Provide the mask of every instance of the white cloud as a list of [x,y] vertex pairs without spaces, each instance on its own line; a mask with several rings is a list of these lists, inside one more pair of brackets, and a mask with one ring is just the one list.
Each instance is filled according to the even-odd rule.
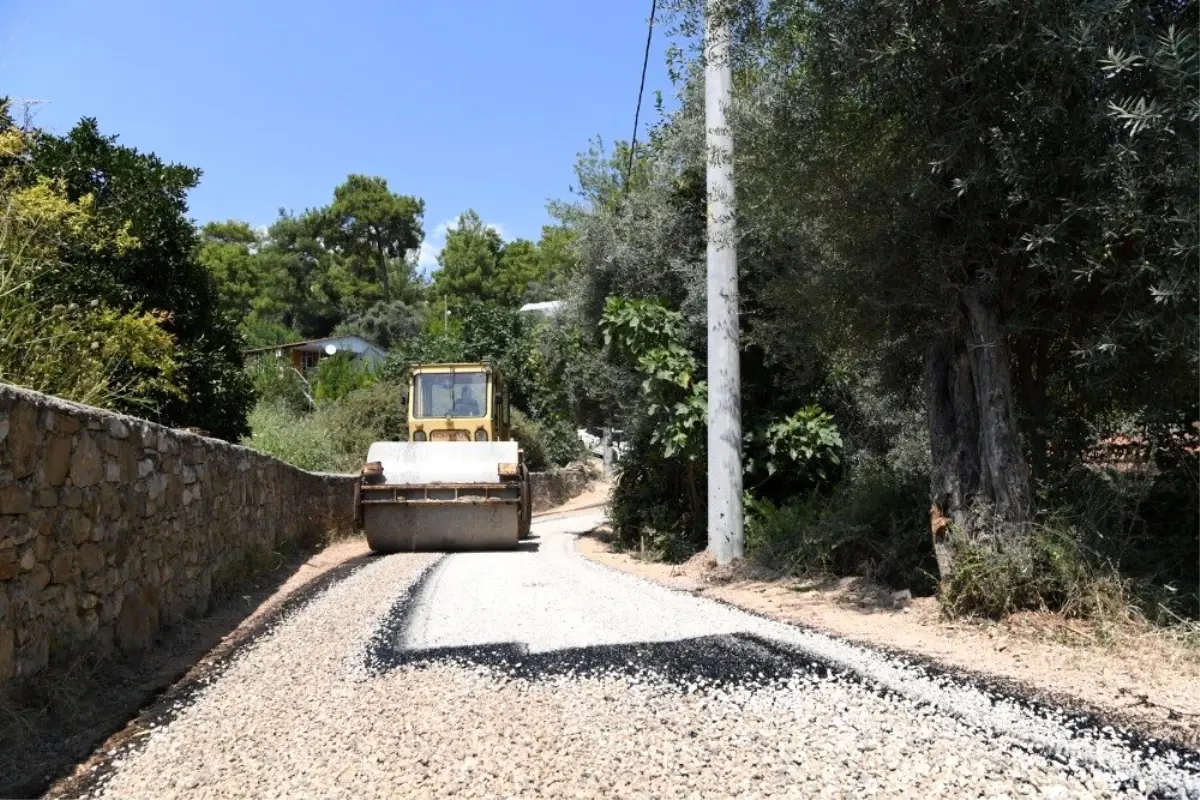
[[[453,227],[457,225],[459,218],[455,217],[439,222],[426,236],[419,248],[417,259],[418,266],[422,273],[428,275],[438,268],[437,258],[444,246],[447,233]],[[487,223],[487,225],[498,233],[502,239],[507,240],[508,236],[503,225],[499,223]]]

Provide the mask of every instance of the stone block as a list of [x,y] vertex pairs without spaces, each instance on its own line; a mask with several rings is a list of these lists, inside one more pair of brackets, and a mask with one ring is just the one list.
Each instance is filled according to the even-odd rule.
[[128,427],[121,419],[114,417],[110,417],[108,421],[107,428],[109,436],[117,439],[124,440],[129,438],[130,432]]
[[118,459],[120,470],[120,482],[127,483],[135,479],[138,469],[138,463],[137,454],[132,444],[132,442],[121,447],[118,454]]
[[79,431],[81,427],[80,422],[73,414],[56,414],[55,425],[55,431],[69,435],[73,434]]
[[105,464],[105,479],[107,483],[113,484],[121,482],[121,469],[119,460],[110,457]]
[[72,514],[70,517],[70,525],[73,543],[77,545],[84,543],[90,538],[93,528],[93,524],[89,518],[82,514]]
[[100,483],[103,479],[103,455],[93,436],[89,434],[80,434],[71,455],[70,478],[73,485],[77,487],[87,487]]
[[44,447],[43,460],[43,473],[46,483],[54,487],[60,486],[64,483],[71,465],[72,436],[59,434],[51,437]]
[[72,550],[63,550],[55,555],[50,565],[51,579],[55,584],[72,584],[76,582],[81,574]]
[[37,409],[31,406],[17,405],[8,415],[8,432],[3,441],[4,449],[0,451],[0,464],[6,464],[16,479],[27,477],[35,471],[37,462],[37,446],[41,435],[37,428]]
[[37,490],[35,501],[35,506],[42,508],[50,508],[56,506],[59,501],[59,497],[58,490],[50,487],[43,487]]
[[124,596],[121,609],[116,621],[116,636],[119,647],[126,652],[133,652],[144,648],[151,642],[159,624],[158,597],[157,593],[152,587],[142,587]]
[[27,513],[30,509],[32,504],[31,494],[29,489],[21,485],[13,483],[8,483],[0,487],[0,515],[15,515]]
[[10,626],[0,625],[0,684],[13,676],[15,672],[15,632]]
[[46,535],[37,535],[34,540],[34,550],[35,558],[40,562],[44,562],[50,559],[53,552],[53,541],[51,537]]
[[15,546],[0,548],[0,581],[7,581],[16,577],[20,571],[20,558],[18,550]]
[[97,545],[91,542],[87,542],[79,547],[78,554],[80,566],[84,575],[91,575],[98,572],[104,568],[106,561],[104,551]]
[[67,508],[78,508],[82,505],[83,499],[83,492],[78,488],[73,486],[66,489],[62,496],[61,501]]
[[50,584],[51,576],[50,570],[44,564],[36,564],[30,573],[28,580],[32,588],[36,591],[40,591]]

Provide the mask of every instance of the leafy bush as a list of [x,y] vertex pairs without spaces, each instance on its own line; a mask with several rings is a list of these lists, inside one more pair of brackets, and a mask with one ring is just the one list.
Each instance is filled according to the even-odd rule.
[[251,313],[240,325],[239,329],[246,342],[248,348],[270,347],[295,342],[304,339],[302,335],[294,330],[277,322],[263,318],[256,314]]
[[[948,615],[998,617],[1020,610],[1047,609],[1071,616],[1110,619],[1136,615],[1157,623],[1173,623],[1182,618],[1196,619],[1200,611],[1195,563],[1200,562],[1200,545],[1195,532],[1200,522],[1200,498],[1196,493],[1195,455],[1166,470],[1136,469],[1125,471],[1099,467],[1079,468],[1046,485],[1038,496],[1040,509],[1030,546],[968,542],[952,538],[957,570],[943,588],[943,608]],[[986,509],[977,512],[987,524]]]
[[338,401],[353,392],[368,387],[378,379],[377,371],[367,364],[348,353],[340,352],[319,361],[312,383],[314,400],[319,404]]
[[524,453],[525,462],[530,471],[543,471],[552,463],[547,453],[547,445],[545,433],[539,424],[517,409],[511,409],[511,432],[513,437],[519,444]]
[[793,414],[750,431],[745,435],[746,455],[744,466],[746,480],[753,485],[753,490],[763,496],[774,487],[777,494],[809,491],[828,482],[836,474],[834,470],[841,462],[842,438],[831,416],[816,406],[806,406]]
[[250,362],[246,368],[259,402],[265,402],[270,405],[281,405],[298,414],[312,410],[314,406],[310,388],[304,378],[291,365],[287,360],[270,357],[260,357]]
[[[180,361],[175,338],[168,330],[170,316],[163,312],[119,311],[95,298],[86,304],[52,301],[49,289],[60,279],[59,243],[68,239],[87,244],[95,252],[123,253],[139,245],[122,224],[111,227],[96,217],[94,196],[86,195],[72,201],[64,181],[44,178],[25,186],[16,167],[0,170],[0,380],[82,403],[153,415],[162,399],[181,400],[185,397],[177,384]],[[8,123],[5,102],[0,102],[0,167],[26,155],[30,136]]]
[[386,382],[378,382],[311,411],[298,410],[281,397],[261,400],[250,415],[252,433],[242,441],[244,445],[276,457],[301,468],[314,471],[352,473],[361,469],[371,442],[404,440],[407,436],[405,411],[401,402],[399,385]]
[[813,493],[781,504],[749,494],[746,499],[746,547],[748,557],[782,573],[812,575],[863,575],[898,588],[908,588],[917,593],[930,594],[935,586],[935,566],[926,513],[927,479],[918,473],[901,473],[879,464],[867,463],[851,473],[828,494]]
[[245,446],[273,456],[302,469],[313,471],[337,471],[348,468],[340,453],[335,453],[325,414],[319,413],[300,413],[281,403],[262,400],[249,415],[251,434],[241,441]]
[[351,469],[358,469],[365,460],[370,444],[377,441],[403,441],[407,439],[407,415],[402,400],[403,386],[390,382],[381,381],[349,393],[338,402],[321,410],[334,454],[338,454],[339,464],[349,464]]
[[1028,544],[1003,537],[990,546],[956,537],[952,539],[956,567],[951,577],[943,583],[941,598],[942,611],[949,616],[977,616],[998,619],[1021,610],[1054,610],[1074,617],[1109,618],[1127,615],[1130,608],[1129,583],[1112,570],[1098,564],[1095,555],[1083,548],[1079,531],[1038,526]]

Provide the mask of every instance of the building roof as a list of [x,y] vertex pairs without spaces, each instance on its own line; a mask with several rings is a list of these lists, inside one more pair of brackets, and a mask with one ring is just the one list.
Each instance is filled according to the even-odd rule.
[[386,353],[357,335],[348,334],[339,336],[332,336],[244,350],[243,355],[249,355],[274,351],[288,351],[297,349],[308,350],[321,350],[324,344],[348,340],[354,340],[362,344],[362,351],[370,350],[381,357],[386,357]]

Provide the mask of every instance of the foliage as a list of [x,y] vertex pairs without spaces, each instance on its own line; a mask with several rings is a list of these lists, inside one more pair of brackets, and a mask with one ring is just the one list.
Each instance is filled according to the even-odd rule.
[[524,455],[525,463],[530,471],[542,471],[551,465],[545,434],[540,425],[517,409],[512,409],[510,419],[512,436],[519,443]]
[[275,346],[300,341],[303,337],[297,332],[279,323],[264,319],[256,314],[251,314],[240,324],[240,330],[245,339],[248,348],[252,349]]
[[418,335],[422,328],[422,315],[420,309],[399,300],[388,302],[380,302],[360,314],[351,314],[333,330],[333,335],[356,335],[385,350],[397,345]]
[[348,353],[340,352],[321,360],[317,366],[312,382],[314,399],[319,405],[340,400],[356,390],[369,386],[377,380],[378,376],[372,367]]
[[370,444],[377,441],[403,441],[407,439],[407,417],[402,398],[404,386],[381,380],[351,392],[321,412],[333,452],[340,455],[339,464],[348,465],[350,470],[357,470],[364,463]]
[[314,409],[315,400],[312,396],[311,389],[304,377],[295,369],[287,359],[264,356],[252,360],[247,366],[247,372],[250,376],[258,403],[282,407],[298,415]]
[[260,401],[250,413],[250,426],[252,433],[240,440],[243,445],[275,457],[300,468],[312,471],[336,471],[349,468],[344,454],[335,452],[328,428],[328,417],[324,414],[305,414],[279,403]]
[[[162,312],[120,312],[95,300],[85,305],[74,303],[52,303],[45,288],[59,277],[58,244],[68,239],[87,244],[93,253],[105,250],[124,252],[137,245],[124,224],[109,226],[96,222],[94,198],[90,195],[73,202],[67,197],[63,183],[42,178],[32,185],[23,185],[15,167],[0,173],[0,380],[87,404],[154,412],[147,398],[175,396],[180,393],[173,381],[177,367],[174,338],[166,331],[167,315]],[[26,132],[0,124],[0,156],[19,159],[27,155],[29,140]],[[0,103],[0,123],[4,118],[4,106]]]
[[[472,297],[494,302],[502,299],[501,289],[496,281],[503,244],[501,236],[493,227],[486,225],[474,209],[467,209],[447,232],[444,247],[438,256],[439,269],[433,275],[433,294],[440,298],[457,298]],[[503,300],[510,303],[515,302],[515,298],[505,296]]]
[[[350,273],[358,278],[374,274],[379,282],[382,302],[389,303],[394,299],[413,299],[405,292],[393,293],[390,268],[395,261],[408,265],[405,259],[408,253],[417,249],[423,237],[421,222],[425,203],[419,198],[391,193],[384,178],[351,174],[344,183],[334,189],[334,202],[322,212],[322,230],[336,249],[345,256]],[[405,275],[405,289],[415,279],[412,270],[408,268]]]
[[650,444],[662,446],[665,459],[679,456],[693,462],[703,451],[703,434],[706,429],[707,399],[706,382],[696,380],[698,360],[683,344],[683,319],[681,314],[652,301],[628,300],[613,297],[608,299],[601,321],[607,345],[614,346],[620,355],[630,360],[644,377],[641,390],[647,402],[646,412],[655,422]]
[[257,252],[262,245],[259,235],[246,223],[234,220],[223,222],[209,222],[200,231],[199,247],[196,257],[216,282],[219,289],[218,298],[222,309],[240,319],[249,316],[254,309],[254,301],[260,291],[260,286],[265,277],[262,272]]
[[406,418],[401,399],[401,386],[380,380],[310,412],[297,410],[279,398],[263,398],[251,413],[252,434],[243,440],[243,444],[307,470],[329,472],[353,473],[361,468],[371,443],[377,441],[402,441],[407,437]]
[[815,490],[780,503],[748,492],[746,499],[746,556],[787,574],[815,577],[830,575],[863,575],[897,588],[908,588],[918,594],[930,594],[936,584],[932,547],[928,532],[927,511],[920,492],[925,478],[919,473],[902,473],[876,462],[862,465],[836,486],[831,493],[821,494]]
[[842,438],[831,416],[816,406],[807,406],[786,417],[746,433],[744,467],[747,479],[758,484],[757,488],[777,474],[786,471],[792,482],[814,487],[831,479],[833,468],[841,463]]
[[468,208],[447,233],[445,246],[438,258],[439,268],[433,275],[433,294],[456,308],[462,303],[471,302],[508,307],[550,299],[558,296],[563,279],[574,262],[570,249],[571,233],[560,226],[544,226],[540,242],[518,239],[505,243],[496,228],[484,223],[476,211]]
[[[197,232],[186,214],[186,194],[198,182],[199,170],[164,163],[157,157],[117,144],[115,137],[103,137],[95,120],[84,119],[63,137],[37,132],[24,167],[32,184],[60,186],[68,202],[85,205],[100,231],[115,232],[138,246],[97,247],[95,236],[66,236],[58,239],[55,257],[57,267],[35,286],[39,301],[67,306],[84,296],[120,313],[165,312],[161,325],[175,340],[174,370],[169,385],[151,375],[145,378],[131,374],[120,379],[123,384],[140,386],[140,391],[117,405],[169,425],[200,427],[226,439],[236,439],[246,429],[246,414],[253,401],[252,389],[242,369],[242,341],[231,321],[222,314],[207,270],[196,260]],[[129,364],[131,373],[158,371],[151,357],[140,368]]]

